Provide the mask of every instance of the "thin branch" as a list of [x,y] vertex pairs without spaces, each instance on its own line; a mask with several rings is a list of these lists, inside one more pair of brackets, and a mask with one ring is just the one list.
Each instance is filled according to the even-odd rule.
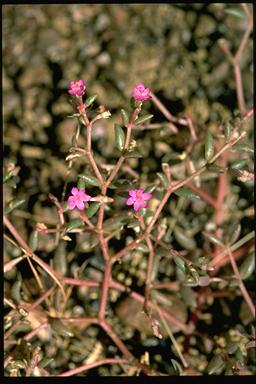
[[99,287],[100,283],[99,282],[91,281],[81,280],[73,278],[64,277],[62,280],[63,283],[73,285],[80,286],[95,287]]
[[55,271],[46,263],[33,253],[29,246],[28,245],[18,233],[14,227],[6,216],[4,216],[3,220],[4,224],[12,234],[21,247],[23,248],[24,252],[43,268],[53,279],[61,289],[62,293],[65,298],[65,293],[62,285],[60,281],[59,280],[59,274]]
[[[190,333],[192,329],[191,330],[191,326],[184,323],[174,317],[164,310],[160,309],[161,314],[167,321],[176,326],[180,329],[186,333]],[[111,287],[115,288],[122,292],[126,292],[130,295],[129,296],[133,298],[137,301],[143,304],[145,299],[144,296],[141,295],[135,292],[127,290],[125,286],[112,280],[111,285]],[[150,299],[148,302],[148,307],[154,309],[154,304]]]
[[[169,111],[155,95],[151,92],[152,100],[155,105],[170,122],[179,123],[180,125],[184,125],[187,126],[188,124],[187,120],[186,119],[178,118],[172,115]],[[176,127],[174,126],[170,127],[170,129],[175,133],[179,132],[178,131]]]
[[92,154],[91,148],[91,144],[92,126],[92,122],[90,122],[86,114],[85,110],[81,110],[80,112],[84,121],[84,123],[86,127],[86,143],[87,145],[86,152],[92,168],[95,174],[95,175],[99,181],[100,185],[103,185],[104,181],[102,177],[97,165]]
[[180,359],[184,367],[186,368],[189,366],[185,358],[182,353],[180,348],[174,337],[172,332],[166,321],[162,315],[160,311],[160,308],[155,303],[155,307],[166,331],[167,332]]
[[152,273],[154,261],[154,249],[151,241],[149,236],[146,236],[146,242],[149,249],[149,255],[147,265],[146,279],[145,286],[145,294],[144,307],[143,307],[146,314],[148,314],[148,304],[150,297],[151,281],[152,277]]
[[96,367],[107,364],[128,364],[127,359],[123,358],[107,358],[100,361],[91,363],[84,365],[81,366],[62,373],[63,374],[56,375],[59,377],[64,377],[73,376],[75,375],[83,372]]
[[[230,247],[231,251],[233,252],[255,237],[255,231],[252,231],[246,235],[245,236]],[[227,253],[227,249],[225,249],[225,250],[216,255],[214,259],[210,262],[209,267],[211,267],[215,270],[218,266],[222,264],[224,259],[225,259],[228,252]]]
[[212,198],[211,196],[201,189],[197,188],[197,187],[190,183],[187,183],[186,186],[191,190],[197,194],[197,195],[201,197],[201,199],[208,203],[210,205],[214,207],[215,208],[217,208],[217,201]]
[[100,323],[101,326],[105,331],[109,337],[113,340],[116,345],[124,355],[131,359],[133,359],[134,358],[132,354],[118,336],[113,330],[110,326],[106,321],[104,321]]
[[227,249],[230,261],[231,264],[235,275],[239,282],[239,286],[242,294],[250,311],[252,314],[253,318],[255,318],[255,308],[253,303],[241,278],[241,276],[235,260],[233,256],[232,252],[229,246],[227,246]]
[[[128,149],[130,142],[132,129],[137,116],[139,112],[141,107],[139,107],[134,109],[130,117],[127,127],[126,139],[125,140],[124,149],[122,150],[126,151]],[[113,169],[110,175],[107,180],[106,185],[107,188],[111,183],[115,177],[119,170],[125,159],[125,155],[121,155],[117,163]]]
[[102,293],[99,311],[98,318],[99,316],[99,320],[103,320],[105,318],[105,314],[108,296],[108,291],[111,278],[111,271],[112,265],[110,260],[108,259],[106,262],[105,270],[102,285]]

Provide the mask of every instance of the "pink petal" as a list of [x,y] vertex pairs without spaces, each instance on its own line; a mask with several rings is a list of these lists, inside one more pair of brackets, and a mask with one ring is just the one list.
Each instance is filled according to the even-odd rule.
[[82,201],[78,201],[77,204],[76,204],[79,210],[83,210],[84,208],[84,203]]
[[85,189],[80,189],[79,191],[78,189],[77,196],[82,197],[85,195]]
[[130,196],[135,197],[136,197],[136,190],[130,190],[129,193]]
[[140,203],[136,201],[134,204],[134,210],[137,212],[140,208]]
[[78,194],[78,189],[75,187],[73,187],[71,191],[71,192],[74,196]]
[[85,201],[89,201],[93,198],[91,196],[87,195],[85,195],[83,199]]
[[76,205],[76,199],[75,201],[74,197],[70,196],[68,199],[68,205],[69,209],[74,209]]
[[129,205],[133,205],[134,201],[134,198],[132,197],[131,197],[127,199],[126,204],[126,205],[131,206]]
[[147,203],[145,201],[141,200],[140,203],[141,207],[145,208],[147,205]]
[[144,200],[149,200],[152,196],[152,194],[150,193],[143,193],[142,196]]

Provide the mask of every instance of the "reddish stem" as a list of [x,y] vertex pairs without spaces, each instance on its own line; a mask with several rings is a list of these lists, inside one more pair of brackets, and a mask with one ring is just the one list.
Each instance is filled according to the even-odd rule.
[[62,373],[63,374],[56,375],[59,376],[64,377],[73,376],[75,375],[83,372],[96,367],[107,364],[122,364],[127,363],[127,360],[124,358],[108,358],[97,362],[94,362],[83,365],[77,368],[72,369]]

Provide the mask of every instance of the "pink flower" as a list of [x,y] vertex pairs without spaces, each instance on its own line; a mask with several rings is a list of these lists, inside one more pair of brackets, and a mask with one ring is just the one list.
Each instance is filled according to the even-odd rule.
[[145,208],[147,205],[146,200],[149,200],[152,196],[152,194],[150,193],[145,193],[143,189],[133,189],[135,190],[130,190],[129,193],[130,197],[127,199],[126,204],[126,205],[131,206],[129,205],[134,205],[134,209],[136,212],[141,208]]
[[84,205],[84,201],[90,201],[92,197],[86,194],[86,191],[83,189],[78,190],[76,187],[73,187],[71,191],[72,195],[68,197],[68,208],[70,209],[74,209],[77,205],[77,207],[79,210],[83,210],[85,206]]
[[145,88],[143,84],[141,83],[138,84],[138,85],[133,88],[133,95],[134,99],[142,102],[147,100],[151,98],[150,94],[151,90],[150,88]]
[[69,84],[70,90],[69,88],[68,93],[72,95],[81,96],[85,93],[85,88],[86,90],[85,84],[83,80],[79,80],[77,81],[71,81]]

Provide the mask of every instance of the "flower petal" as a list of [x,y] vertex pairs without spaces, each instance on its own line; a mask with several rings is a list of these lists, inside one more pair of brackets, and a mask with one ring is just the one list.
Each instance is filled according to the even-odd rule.
[[71,191],[71,192],[74,196],[78,194],[78,189],[75,187],[73,187]]
[[129,206],[134,204],[134,199],[135,198],[131,197],[127,199],[126,204],[127,205]]
[[83,201],[89,201],[93,198],[89,195],[85,194],[85,197],[84,195]]
[[76,199],[75,201],[74,197],[70,196],[68,199],[68,208],[70,209],[74,209],[76,205]]
[[152,195],[151,193],[146,193],[148,192],[144,193],[143,192],[142,196],[144,200],[148,200],[151,199]]
[[77,193],[77,196],[82,197],[85,195],[85,189],[79,189]]
[[134,204],[134,210],[137,212],[140,208],[140,204],[137,200]]
[[129,190],[128,192],[130,196],[135,197],[136,197],[136,190]]
[[78,201],[77,204],[76,204],[79,210],[83,210],[84,208],[85,207],[83,202],[82,201]]

